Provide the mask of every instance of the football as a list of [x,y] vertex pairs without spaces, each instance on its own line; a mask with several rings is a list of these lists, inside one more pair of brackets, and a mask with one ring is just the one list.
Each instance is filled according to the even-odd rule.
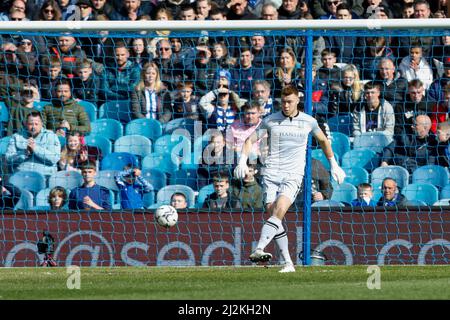
[[177,223],[178,219],[178,215],[177,211],[173,206],[167,205],[163,205],[159,207],[158,207],[155,212],[155,219],[156,221],[159,225],[167,228],[172,227]]

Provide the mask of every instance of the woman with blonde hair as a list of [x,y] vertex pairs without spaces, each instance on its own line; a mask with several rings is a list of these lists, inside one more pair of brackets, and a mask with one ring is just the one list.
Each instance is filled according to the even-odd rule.
[[301,78],[300,75],[300,71],[296,56],[292,48],[288,47],[282,49],[279,53],[279,58],[277,62],[277,66],[272,72],[268,74],[268,80],[273,79],[273,96],[280,96],[282,90],[285,86],[289,85],[293,85],[297,88]]
[[153,62],[147,62],[141,71],[141,78],[131,95],[131,108],[133,119],[146,118],[150,118],[158,120],[164,124],[172,119],[171,98],[169,91],[164,86],[161,80],[160,72],[158,66]]
[[61,152],[61,156],[58,164],[59,170],[66,171],[77,171],[81,172],[81,168],[84,164],[89,163],[96,163],[98,168],[99,163],[102,159],[102,153],[100,149],[96,147],[92,146],[88,146],[83,143],[83,137],[79,131],[71,131],[66,134],[66,144],[63,148]]
[[362,89],[359,72],[356,66],[352,64],[348,64],[341,69],[341,81],[330,84],[328,110],[331,116],[341,114],[352,113],[359,102],[361,101]]

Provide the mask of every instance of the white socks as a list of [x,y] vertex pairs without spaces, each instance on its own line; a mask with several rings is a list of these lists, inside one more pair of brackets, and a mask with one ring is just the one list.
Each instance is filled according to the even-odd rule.
[[279,234],[284,233],[284,228],[282,225],[281,220],[274,216],[271,216],[265,223],[263,226],[261,231],[261,235],[258,243],[257,248],[264,250],[265,248],[275,236]]
[[289,253],[288,246],[288,241],[287,234],[285,230],[283,230],[283,232],[276,235],[274,238],[279,248],[281,255],[283,258],[286,264],[292,264],[292,260]]

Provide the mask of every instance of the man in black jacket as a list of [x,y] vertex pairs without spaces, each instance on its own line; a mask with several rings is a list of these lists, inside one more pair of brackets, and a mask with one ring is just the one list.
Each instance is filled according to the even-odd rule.
[[435,136],[430,133],[431,125],[431,119],[426,115],[418,115],[415,119],[413,127],[413,135],[406,134],[406,133],[394,135],[394,141],[384,148],[382,159],[381,166],[395,165],[404,166],[411,174],[417,167],[435,164],[437,155],[437,140]]

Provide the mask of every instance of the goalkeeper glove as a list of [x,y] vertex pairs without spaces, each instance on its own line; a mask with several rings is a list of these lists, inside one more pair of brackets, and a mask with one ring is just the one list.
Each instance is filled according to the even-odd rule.
[[339,184],[341,184],[344,180],[346,176],[345,172],[340,168],[337,162],[334,157],[329,159],[328,158],[331,168],[331,174],[335,181]]
[[242,153],[241,154],[239,162],[234,171],[234,174],[235,178],[239,179],[243,179],[249,171],[247,164],[248,156]]

